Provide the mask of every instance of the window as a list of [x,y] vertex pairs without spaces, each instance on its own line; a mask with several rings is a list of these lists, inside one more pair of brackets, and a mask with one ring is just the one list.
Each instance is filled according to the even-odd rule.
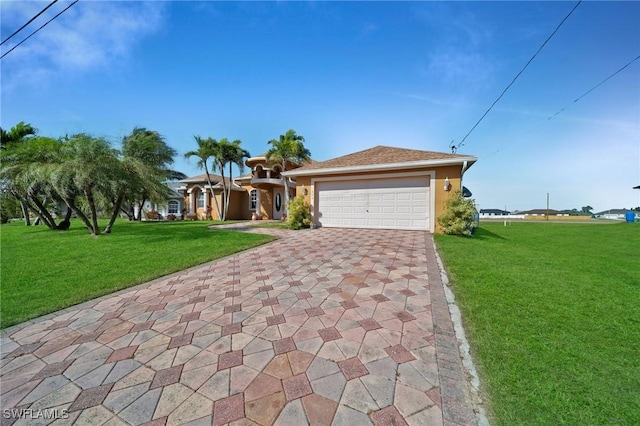
[[205,200],[204,195],[205,197],[204,191],[200,191],[198,194],[197,205],[198,208],[204,208],[204,202]]
[[250,208],[249,206],[250,211],[255,211],[257,208],[257,191],[256,189],[252,189],[250,192]]
[[179,212],[179,202],[175,200],[172,200],[168,202],[168,213],[171,214],[178,214]]

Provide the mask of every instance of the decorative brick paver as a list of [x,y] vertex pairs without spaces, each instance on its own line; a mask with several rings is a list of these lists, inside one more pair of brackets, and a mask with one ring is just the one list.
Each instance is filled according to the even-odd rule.
[[381,326],[375,319],[371,318],[368,318],[358,322],[362,328],[366,331],[370,331],[375,330],[381,328]]
[[347,380],[351,380],[368,374],[370,373],[368,371],[359,359],[356,357],[342,361],[338,361],[338,365]]
[[278,355],[284,353],[290,352],[296,350],[295,344],[291,336],[283,339],[273,342],[274,350],[275,354]]
[[283,380],[283,385],[286,397],[288,401],[290,401],[310,394],[313,392],[311,386],[307,377],[305,374],[300,374]]
[[241,350],[238,350],[230,352],[224,353],[219,355],[218,362],[218,370],[222,370],[238,366],[242,364],[243,359]]
[[213,425],[216,426],[227,424],[239,419],[243,418],[245,414],[244,409],[244,394],[237,394],[226,398],[216,401],[213,410]]
[[129,346],[124,348],[118,349],[112,353],[109,357],[106,362],[115,362],[130,358],[134,358],[133,357],[135,353],[138,348],[138,344],[134,346]]
[[286,322],[284,315],[280,314],[279,315],[271,316],[266,318],[267,325],[270,326],[275,325],[282,324]]
[[[98,299],[2,331],[2,409],[69,407],[69,423],[173,425],[178,424],[240,425],[307,424],[451,424],[464,425],[477,423],[465,390],[466,383],[430,234],[417,231],[326,229],[296,232],[255,227],[254,232],[278,234],[281,240]],[[3,419],[3,424],[13,424],[16,419]]]
[[154,389],[160,387],[168,386],[178,382],[181,376],[183,368],[183,365],[179,365],[174,367],[163,369],[156,372],[153,380],[150,386],[150,389]]
[[319,334],[323,341],[328,342],[334,340],[336,340],[342,338],[341,334],[338,331],[335,327],[331,327],[319,330],[318,329],[318,334]]
[[83,410],[92,407],[100,405],[102,403],[113,386],[113,383],[87,389],[83,390],[69,407],[70,412]]
[[395,345],[384,349],[386,353],[398,364],[415,360],[416,358],[406,348],[401,345]]

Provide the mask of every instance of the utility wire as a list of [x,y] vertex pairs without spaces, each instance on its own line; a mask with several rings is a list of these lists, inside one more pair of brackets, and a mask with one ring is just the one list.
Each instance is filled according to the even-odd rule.
[[[574,104],[610,79],[622,71],[629,66],[634,62],[639,59],[640,59],[640,55],[635,58],[613,73],[599,83],[577,98],[573,102]],[[561,113],[563,111],[571,104],[569,104],[558,111],[546,120],[550,120]]]
[[573,13],[581,3],[583,0],[579,0],[573,8],[558,25],[555,29],[543,43],[540,47],[502,92],[470,130],[464,137],[460,143],[455,145],[452,140],[450,147],[454,153],[462,146],[467,138],[475,129],[514,83],[545,46],[557,32],[564,23]]
[[32,18],[26,23],[13,33],[7,38],[1,42],[0,41],[0,45],[4,44],[6,42],[22,30],[37,18],[54,4],[59,0],[53,0],[53,1]]
[[33,32],[28,36],[13,47],[2,55],[0,59],[4,58],[4,57],[15,49],[47,25],[78,2],[80,0],[76,0],[73,2],[68,6],[56,15]]

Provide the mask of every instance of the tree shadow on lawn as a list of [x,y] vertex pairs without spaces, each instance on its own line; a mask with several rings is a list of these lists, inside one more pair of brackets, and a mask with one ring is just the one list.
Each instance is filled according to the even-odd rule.
[[[139,240],[145,244],[166,242],[170,241],[175,242],[211,239],[218,235],[226,235],[235,233],[235,231],[223,229],[212,229],[208,227],[216,222],[205,221],[193,222],[173,221],[169,222],[143,221],[119,221],[114,224],[111,234],[101,234],[96,237],[91,237],[85,226],[80,220],[73,219],[71,228],[66,231],[51,230],[43,226],[42,232],[58,232],[62,235],[86,235],[87,238],[92,238],[118,240],[134,238]],[[105,224],[100,223],[102,231]]]
[[484,228],[480,227],[476,228],[473,235],[473,238],[481,240],[494,239],[506,240],[507,239],[503,237]]

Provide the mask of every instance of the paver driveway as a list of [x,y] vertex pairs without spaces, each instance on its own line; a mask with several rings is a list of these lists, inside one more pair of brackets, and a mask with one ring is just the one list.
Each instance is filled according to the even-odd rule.
[[45,417],[58,415],[57,424],[237,424],[284,425],[321,424],[355,425],[376,424],[474,424],[475,418],[465,395],[465,382],[430,234],[422,232],[323,229],[290,233],[273,243],[68,309],[7,330],[2,336],[2,424],[45,424],[54,421]]

